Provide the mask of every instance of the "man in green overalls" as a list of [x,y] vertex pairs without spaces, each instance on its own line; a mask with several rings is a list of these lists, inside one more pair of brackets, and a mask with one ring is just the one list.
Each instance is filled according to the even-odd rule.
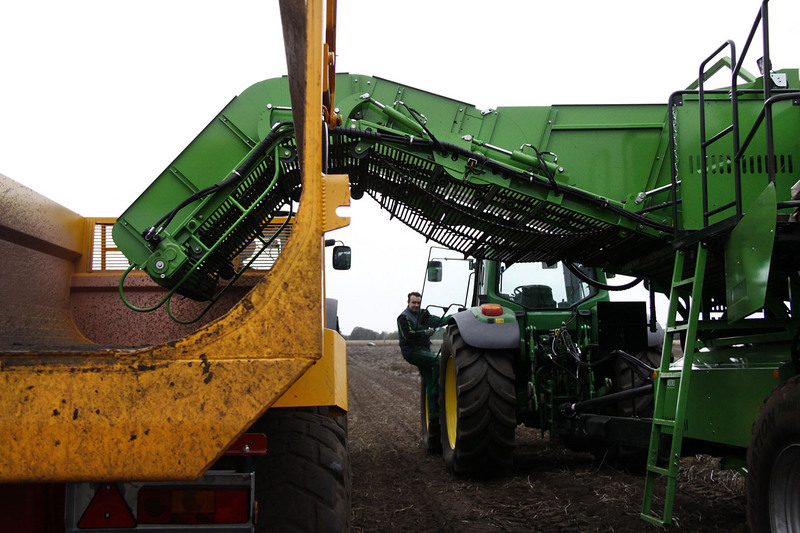
[[420,310],[421,296],[419,292],[412,292],[408,294],[407,307],[398,317],[399,344],[403,358],[410,363],[418,367],[425,384],[428,401],[428,413],[429,419],[438,419],[439,414],[438,403],[439,379],[439,355],[431,351],[431,344],[430,337],[436,328],[443,326],[446,319],[431,315],[427,310]]

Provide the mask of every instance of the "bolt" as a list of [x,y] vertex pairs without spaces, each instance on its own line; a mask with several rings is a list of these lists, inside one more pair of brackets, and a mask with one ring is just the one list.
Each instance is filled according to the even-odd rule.
[[160,270],[164,268],[165,266],[165,265],[164,261],[160,260],[159,260],[155,262],[155,266],[157,270]]
[[242,450],[244,453],[248,453],[250,452],[250,448],[249,445],[245,444]]

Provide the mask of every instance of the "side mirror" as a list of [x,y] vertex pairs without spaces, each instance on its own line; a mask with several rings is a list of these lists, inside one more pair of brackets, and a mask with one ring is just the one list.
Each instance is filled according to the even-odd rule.
[[351,248],[348,246],[341,245],[333,247],[332,264],[334,270],[349,270],[351,266]]
[[427,265],[427,281],[432,282],[442,282],[442,261],[429,261]]

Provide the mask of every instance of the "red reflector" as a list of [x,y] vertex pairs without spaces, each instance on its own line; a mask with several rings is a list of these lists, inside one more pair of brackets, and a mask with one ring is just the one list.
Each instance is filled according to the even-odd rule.
[[212,489],[142,488],[138,494],[138,519],[140,524],[227,524],[248,522],[250,514],[250,500],[249,489]]
[[503,313],[502,305],[501,307],[499,304],[485,304],[481,306],[481,311],[483,315],[488,316],[501,316]]
[[247,490],[228,490],[226,491],[216,491],[215,523],[244,523],[248,521],[249,515],[248,511],[250,498]]
[[78,523],[78,528],[112,528],[135,527],[135,521],[116,484],[106,483],[101,485]]
[[261,433],[245,433],[236,440],[228,449],[224,455],[265,455],[267,450],[267,438],[265,434]]

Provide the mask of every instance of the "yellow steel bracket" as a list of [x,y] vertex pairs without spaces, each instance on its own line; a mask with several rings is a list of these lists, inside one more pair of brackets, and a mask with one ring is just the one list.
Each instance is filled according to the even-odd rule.
[[341,217],[335,212],[338,207],[350,205],[350,201],[349,180],[347,175],[323,175],[323,184],[324,194],[323,203],[324,231],[330,231],[349,225],[349,217]]
[[39,352],[0,350],[0,482],[31,481],[72,481],[185,480],[197,478],[254,421],[325,354],[335,357],[326,376],[340,382],[324,384],[339,405],[346,407],[343,373],[343,340],[334,332],[323,330],[323,231],[341,225],[334,208],[345,203],[343,179],[330,177],[324,186],[321,167],[322,0],[281,0],[293,107],[303,176],[303,191],[292,237],[270,273],[226,315],[178,341],[136,350],[99,349],[88,345],[80,352],[49,348]]

